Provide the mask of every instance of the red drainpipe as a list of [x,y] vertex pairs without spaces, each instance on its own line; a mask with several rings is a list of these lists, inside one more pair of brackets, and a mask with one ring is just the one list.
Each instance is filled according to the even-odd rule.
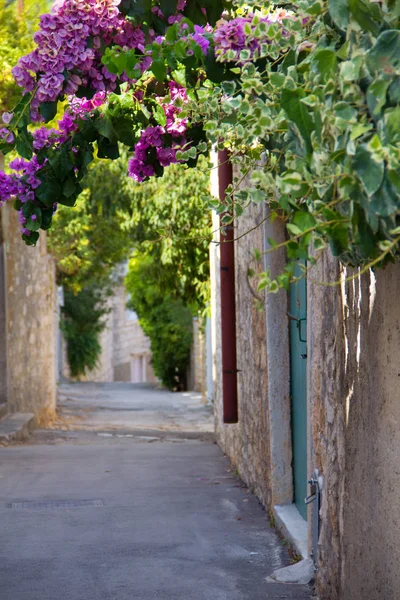
[[[223,420],[225,424],[238,423],[237,364],[236,333],[235,275],[234,238],[234,230],[233,225],[225,228],[225,236],[221,228],[220,260],[221,308],[222,361],[223,383]],[[222,203],[225,199],[225,190],[233,180],[233,174],[228,151],[218,151],[219,197]],[[220,219],[220,227],[224,226]]]

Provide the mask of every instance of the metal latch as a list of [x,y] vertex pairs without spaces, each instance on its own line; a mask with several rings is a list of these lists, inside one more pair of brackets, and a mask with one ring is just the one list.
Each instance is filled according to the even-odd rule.
[[307,339],[302,338],[302,322],[306,322],[307,318],[306,317],[300,318],[298,318],[288,312],[287,314],[289,319],[295,321],[296,321],[298,330],[299,340],[301,342],[306,343]]
[[321,495],[323,483],[323,478],[319,473],[318,469],[315,469],[308,483],[310,487],[310,493],[305,499],[306,505],[311,504],[311,535],[312,549],[311,556],[314,560],[315,568],[318,568],[318,542],[320,530],[320,517]]

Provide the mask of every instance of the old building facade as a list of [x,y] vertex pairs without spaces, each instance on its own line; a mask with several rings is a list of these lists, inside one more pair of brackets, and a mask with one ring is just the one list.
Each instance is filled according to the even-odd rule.
[[[102,350],[97,367],[80,380],[86,380],[94,382],[109,382],[116,381],[138,383],[157,383],[151,363],[151,355],[150,340],[144,333],[139,323],[137,315],[127,308],[128,297],[122,275],[117,273],[115,279],[115,284],[113,288],[113,294],[109,301],[109,312],[105,319],[105,327],[101,335],[100,342]],[[70,379],[70,374],[66,354],[66,345],[63,341],[61,370],[63,378]]]
[[[263,205],[253,204],[238,221],[235,230],[235,273],[238,423],[224,424],[219,245],[217,236],[211,250],[212,282],[212,324],[213,392],[218,443],[231,460],[248,486],[256,493],[283,533],[304,557],[313,556],[317,569],[317,590],[321,600],[396,600],[399,596],[400,584],[398,532],[400,520],[399,422],[400,416],[400,312],[396,299],[400,293],[400,264],[375,272],[369,272],[361,276],[340,266],[327,249],[319,255],[316,266],[288,292],[281,290],[276,294],[262,295],[254,289],[248,270],[255,267],[253,259],[255,249],[264,254],[264,267],[278,274],[285,265],[285,253],[270,249],[268,239],[285,240],[283,223],[267,221]],[[305,496],[310,496],[311,504],[305,505]],[[315,474],[314,486],[307,483]]]

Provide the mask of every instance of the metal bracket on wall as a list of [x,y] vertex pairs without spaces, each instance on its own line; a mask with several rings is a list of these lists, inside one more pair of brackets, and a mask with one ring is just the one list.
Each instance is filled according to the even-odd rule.
[[310,494],[305,499],[305,504],[311,504],[311,521],[312,549],[311,556],[314,562],[315,568],[316,570],[318,567],[318,542],[320,530],[320,515],[321,495],[323,482],[323,478],[320,475],[318,469],[315,469],[308,483],[310,487]]
[[289,319],[295,321],[297,325],[299,338],[299,341],[305,343],[308,341],[302,337],[302,323],[307,321],[307,317],[299,318],[298,318],[288,312],[287,315]]

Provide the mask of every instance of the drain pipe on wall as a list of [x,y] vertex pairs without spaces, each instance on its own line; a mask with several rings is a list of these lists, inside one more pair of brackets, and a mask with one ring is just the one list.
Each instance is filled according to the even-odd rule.
[[[237,362],[236,333],[235,272],[234,235],[234,229],[233,224],[223,228],[222,214],[220,220],[220,263],[221,307],[222,366],[223,392],[223,420],[225,424],[238,423]],[[229,160],[228,150],[218,151],[218,169],[219,197],[222,203],[225,199],[227,187],[232,183],[233,179],[232,165]]]

